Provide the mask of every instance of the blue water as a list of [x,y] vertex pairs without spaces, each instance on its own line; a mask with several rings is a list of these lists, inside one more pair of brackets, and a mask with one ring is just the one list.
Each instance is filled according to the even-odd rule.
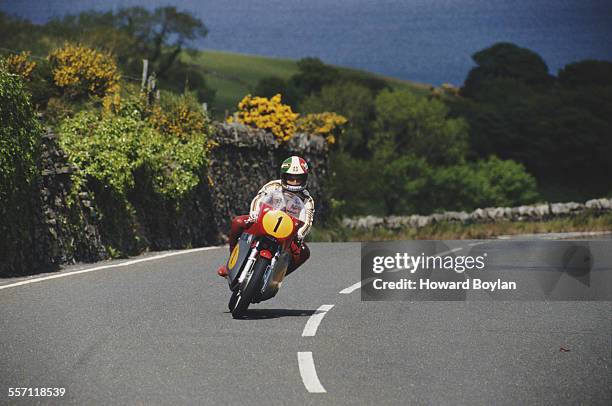
[[[553,74],[567,63],[587,58],[612,60],[612,0],[376,0],[180,0],[172,2],[177,8],[190,11],[204,22],[211,31],[206,38],[193,45],[203,48],[296,59],[308,56],[317,56],[329,63],[363,69],[414,81],[438,84],[446,82],[461,84],[472,66],[471,54],[496,42],[507,41],[532,49],[543,57]],[[137,5],[153,8],[170,3],[162,0],[108,0],[104,3],[90,0],[0,0],[0,9],[40,23],[52,17],[94,8],[99,10]]]

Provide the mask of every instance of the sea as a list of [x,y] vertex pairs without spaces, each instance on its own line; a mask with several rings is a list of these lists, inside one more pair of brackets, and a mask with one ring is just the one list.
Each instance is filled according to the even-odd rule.
[[190,45],[197,48],[293,59],[315,56],[327,63],[371,71],[387,76],[436,85],[447,83],[461,85],[474,64],[471,55],[497,42],[511,42],[530,49],[542,56],[553,75],[568,63],[586,59],[612,60],[612,0],[308,0],[179,0],[172,2],[158,0],[0,0],[0,10],[39,23],[58,17],[91,9],[104,10],[141,5],[149,9],[172,4],[180,10],[188,11],[203,21],[210,34]]

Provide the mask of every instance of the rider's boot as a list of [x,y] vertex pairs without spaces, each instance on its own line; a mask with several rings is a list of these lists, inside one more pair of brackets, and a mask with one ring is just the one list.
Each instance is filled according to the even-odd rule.
[[[231,228],[229,238],[229,247],[230,255],[240,236],[244,230],[248,228],[252,224],[249,221],[249,215],[243,215],[241,216],[237,216],[233,218],[231,224]],[[224,264],[218,268],[217,273],[220,276],[226,278],[229,272],[227,266]]]
[[226,278],[228,275],[228,269],[225,263],[218,268],[217,273],[220,276]]

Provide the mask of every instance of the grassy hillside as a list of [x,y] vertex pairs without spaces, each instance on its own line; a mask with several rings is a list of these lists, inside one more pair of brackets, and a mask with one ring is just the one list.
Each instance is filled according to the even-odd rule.
[[[216,90],[215,107],[215,115],[222,118],[226,111],[231,112],[235,109],[237,104],[246,94],[250,93],[261,78],[272,76],[276,76],[286,80],[299,71],[295,60],[291,60],[249,55],[207,50],[203,50],[191,55],[184,52],[181,57],[184,62],[194,65],[205,72],[208,85]],[[388,78],[366,72],[361,71],[362,74],[376,76],[387,81],[393,89],[410,89],[421,96],[429,92],[429,85],[416,83],[393,78]],[[344,71],[356,71],[346,68],[338,68]]]

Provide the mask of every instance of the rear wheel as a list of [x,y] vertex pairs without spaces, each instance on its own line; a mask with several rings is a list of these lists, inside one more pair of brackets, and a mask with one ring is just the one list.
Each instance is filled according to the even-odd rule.
[[231,311],[234,318],[239,318],[243,316],[257,292],[261,287],[265,271],[271,260],[259,256],[252,268],[251,276],[246,280],[245,280],[244,285],[236,289],[237,299],[235,305]]

